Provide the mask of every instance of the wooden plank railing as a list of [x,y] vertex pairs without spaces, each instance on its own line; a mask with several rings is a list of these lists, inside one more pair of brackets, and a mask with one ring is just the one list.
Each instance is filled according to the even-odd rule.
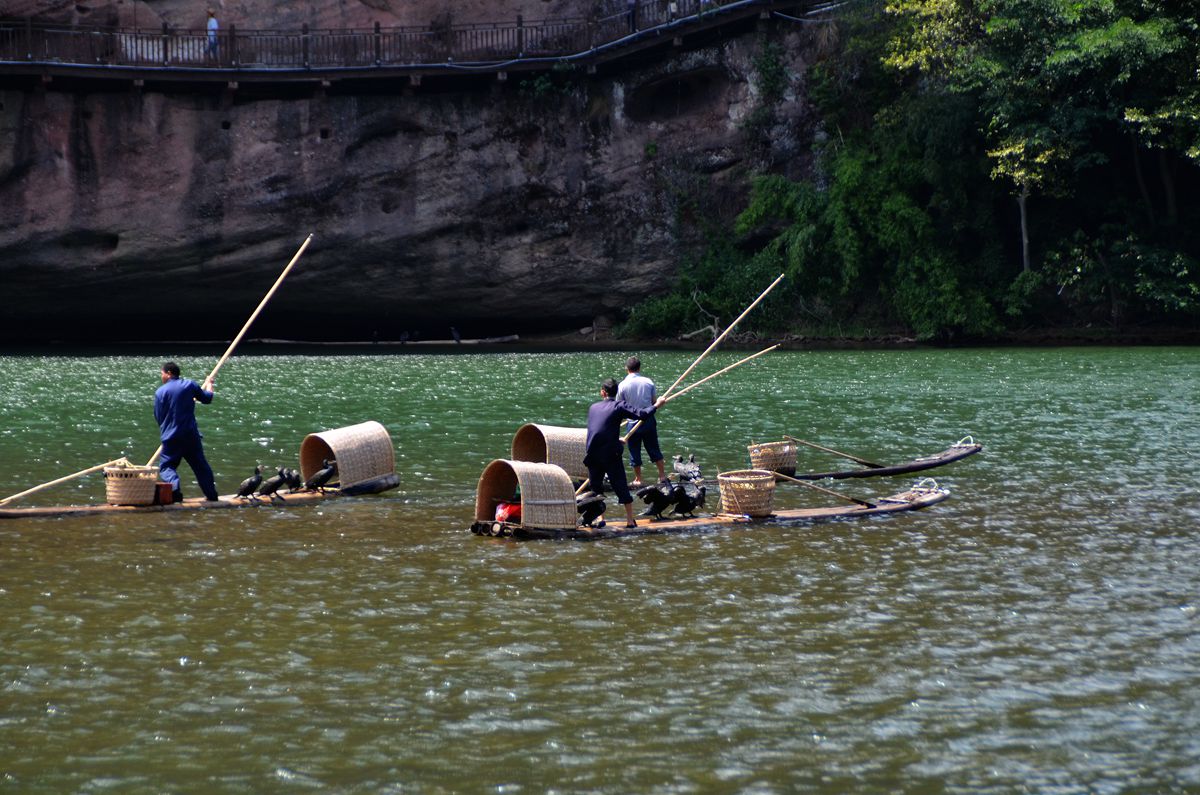
[[31,62],[78,65],[261,70],[327,69],[458,64],[494,65],[518,59],[564,57],[578,55],[636,34],[643,35],[691,20],[700,21],[723,5],[745,7],[769,4],[764,0],[638,0],[632,17],[625,9],[602,17],[525,21],[519,17],[515,23],[453,25],[330,30],[241,30],[232,25],[218,31],[214,49],[204,29],[142,29],[56,25],[25,20],[0,20],[0,62]]

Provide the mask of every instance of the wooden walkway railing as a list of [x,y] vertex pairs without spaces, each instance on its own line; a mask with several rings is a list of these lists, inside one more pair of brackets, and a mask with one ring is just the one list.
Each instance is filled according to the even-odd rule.
[[638,0],[633,9],[603,17],[526,21],[518,17],[514,23],[456,25],[334,30],[241,30],[230,24],[211,38],[204,29],[138,29],[52,25],[28,20],[0,20],[0,65],[67,65],[110,70],[115,67],[165,71],[271,72],[392,69],[433,67],[498,71],[514,65],[535,63],[539,60],[585,59],[596,50],[637,40],[717,26],[724,20],[739,20],[768,9],[802,4],[762,0]]

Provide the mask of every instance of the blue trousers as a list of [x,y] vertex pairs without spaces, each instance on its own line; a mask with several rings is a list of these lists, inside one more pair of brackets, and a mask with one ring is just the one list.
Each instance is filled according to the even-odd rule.
[[656,420],[653,416],[643,421],[641,427],[635,432],[629,436],[627,440],[630,464],[635,467],[642,467],[641,447],[644,443],[647,456],[652,464],[664,460],[659,444]]
[[181,495],[180,479],[177,470],[181,461],[186,461],[193,471],[200,489],[208,500],[217,500],[218,496],[213,472],[204,454],[201,438],[198,434],[193,437],[171,439],[163,443],[163,449],[160,459],[160,476],[162,480],[171,484],[174,495]]
[[599,494],[602,490],[605,476],[607,476],[618,499],[618,504],[625,505],[633,502],[633,497],[630,492],[625,467],[619,454],[615,457],[598,463],[590,462],[584,462],[588,470],[591,490]]

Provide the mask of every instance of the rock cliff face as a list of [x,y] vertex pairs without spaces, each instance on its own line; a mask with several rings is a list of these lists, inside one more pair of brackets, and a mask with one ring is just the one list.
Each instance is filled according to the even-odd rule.
[[[105,91],[0,88],[0,280],[5,293],[0,325],[8,339],[227,339],[240,325],[308,234],[314,241],[252,334],[307,339],[394,339],[406,332],[445,338],[451,324],[470,336],[585,326],[672,282],[683,251],[698,240],[697,218],[729,217],[741,208],[753,169],[803,171],[812,134],[803,89],[805,44],[796,29],[774,28],[668,56],[607,78],[563,72],[550,81],[483,82],[455,91],[329,92],[293,98],[255,98],[231,92],[185,95],[127,88]],[[769,39],[783,51],[790,86],[763,126],[756,86],[755,60]],[[326,26],[350,21],[308,9]],[[184,4],[151,4],[165,18]]]

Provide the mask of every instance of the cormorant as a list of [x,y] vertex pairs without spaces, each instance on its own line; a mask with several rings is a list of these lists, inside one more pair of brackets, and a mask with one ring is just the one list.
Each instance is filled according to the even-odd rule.
[[656,519],[663,519],[662,514],[674,504],[674,491],[676,487],[668,481],[661,482],[645,486],[636,492],[636,496],[640,497],[648,506],[640,515],[652,517]]
[[701,471],[699,466],[695,460],[695,455],[691,454],[686,462],[681,454],[674,457],[673,470],[679,477],[681,482],[690,481],[697,481],[702,479]]
[[[606,507],[603,496],[589,490],[576,498],[577,510],[580,515],[580,523],[585,526],[592,527],[595,520],[603,515]],[[605,522],[601,519],[597,527],[605,527]]]
[[275,494],[286,482],[286,476],[284,467],[278,467],[278,474],[264,481],[259,487],[256,492],[258,496],[269,496],[273,501],[277,495],[282,500],[283,496]]
[[261,465],[256,465],[254,475],[241,482],[235,494],[240,497],[250,497],[263,481]]
[[706,487],[692,482],[684,482],[674,487],[673,500],[673,513],[690,518],[694,518],[694,513],[696,509],[703,507],[706,494]]
[[322,490],[326,483],[328,483],[337,471],[337,465],[336,460],[331,463],[327,458],[322,461],[322,468],[313,474],[304,485],[305,489],[309,491]]

